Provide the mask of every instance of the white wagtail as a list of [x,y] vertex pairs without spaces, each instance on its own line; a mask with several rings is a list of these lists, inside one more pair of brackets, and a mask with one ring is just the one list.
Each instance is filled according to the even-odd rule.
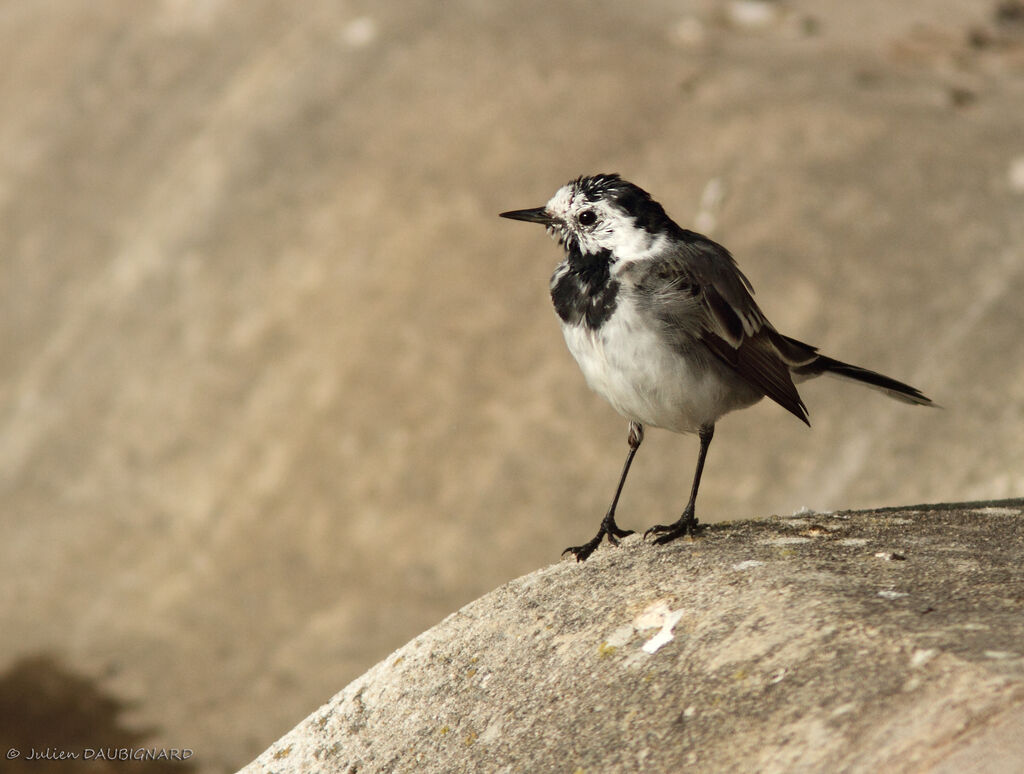
[[809,425],[807,410],[793,382],[827,373],[861,382],[909,404],[928,405],[932,402],[917,389],[886,376],[818,354],[817,348],[778,333],[752,298],[753,289],[727,249],[703,235],[679,227],[646,191],[612,173],[577,179],[561,187],[544,207],[500,213],[502,217],[542,224],[564,249],[567,257],[556,267],[549,288],[566,342],[590,386],[629,421],[628,452],[614,497],[595,537],[583,545],[567,548],[580,562],[590,556],[606,535],[612,545],[633,531],[620,529],[615,520],[616,506],[646,425],[699,436],[700,448],[689,500],[680,518],[672,524],[652,526],[645,534],[660,544],[696,531],[695,502],[707,453],[717,420],[728,412],[752,406],[765,395]]

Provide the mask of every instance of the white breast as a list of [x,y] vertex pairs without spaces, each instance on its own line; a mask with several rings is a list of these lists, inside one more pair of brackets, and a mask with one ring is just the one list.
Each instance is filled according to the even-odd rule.
[[697,431],[702,425],[714,423],[723,413],[755,403],[761,397],[738,383],[738,379],[699,345],[686,357],[666,344],[659,332],[642,318],[628,295],[620,294],[618,306],[612,316],[595,332],[582,325],[562,325],[565,340],[591,388],[607,400],[623,417],[643,424],[683,433]]

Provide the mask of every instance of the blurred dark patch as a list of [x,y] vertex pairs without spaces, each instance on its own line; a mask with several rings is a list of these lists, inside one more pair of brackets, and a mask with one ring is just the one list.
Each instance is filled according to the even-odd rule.
[[968,88],[959,86],[947,86],[947,95],[950,105],[956,108],[963,108],[968,107],[977,101],[977,96],[976,92]]
[[1024,0],[1003,0],[996,4],[992,13],[992,23],[983,27],[974,27],[968,30],[968,44],[975,49],[1010,48],[1018,48],[1024,33]]
[[[53,656],[44,654],[26,657],[15,662],[0,678],[0,769],[7,774],[55,774],[109,774],[128,771],[138,774],[186,774],[196,770],[192,762],[177,760],[117,760],[123,750],[153,749],[143,741],[152,734],[152,729],[130,729],[120,725],[118,716],[127,706],[115,697],[104,694],[92,680],[75,674],[63,666]],[[55,757],[62,753],[78,753],[78,759],[45,759],[49,755]],[[86,748],[97,751],[86,760]],[[45,758],[30,760],[33,751]],[[100,756],[116,758],[107,761]]]
[[1006,27],[1015,27],[1024,29],[1024,1],[1020,0],[1003,0],[997,4],[994,13],[994,19],[998,25]]

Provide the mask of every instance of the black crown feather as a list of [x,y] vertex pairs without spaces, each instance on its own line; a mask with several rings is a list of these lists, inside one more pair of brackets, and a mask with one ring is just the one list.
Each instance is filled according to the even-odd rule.
[[637,226],[654,234],[680,229],[677,225],[669,218],[660,204],[652,198],[647,191],[634,184],[622,179],[617,173],[582,176],[573,181],[572,185],[578,189],[588,201],[607,200],[633,217]]

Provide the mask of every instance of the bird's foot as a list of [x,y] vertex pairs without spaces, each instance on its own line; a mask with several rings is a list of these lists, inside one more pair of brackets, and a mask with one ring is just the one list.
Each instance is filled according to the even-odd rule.
[[572,553],[576,558],[578,562],[585,561],[599,546],[603,538],[607,536],[609,543],[614,546],[618,545],[621,539],[635,533],[633,530],[624,530],[618,527],[612,514],[607,514],[603,520],[600,529],[594,538],[583,545],[566,548],[562,553],[563,557],[566,553]]
[[604,536],[603,532],[599,532],[597,536],[588,542],[582,545],[568,547],[562,552],[562,556],[569,553],[573,554],[578,562],[585,561],[596,549]]
[[610,544],[615,546],[619,545],[620,539],[624,538],[635,533],[633,530],[624,530],[618,527],[613,516],[606,516],[602,523],[602,530],[606,535]]
[[684,512],[680,519],[670,525],[654,525],[643,534],[645,539],[652,535],[658,536],[653,541],[657,546],[688,535],[696,535],[699,529],[699,522],[692,512]]

